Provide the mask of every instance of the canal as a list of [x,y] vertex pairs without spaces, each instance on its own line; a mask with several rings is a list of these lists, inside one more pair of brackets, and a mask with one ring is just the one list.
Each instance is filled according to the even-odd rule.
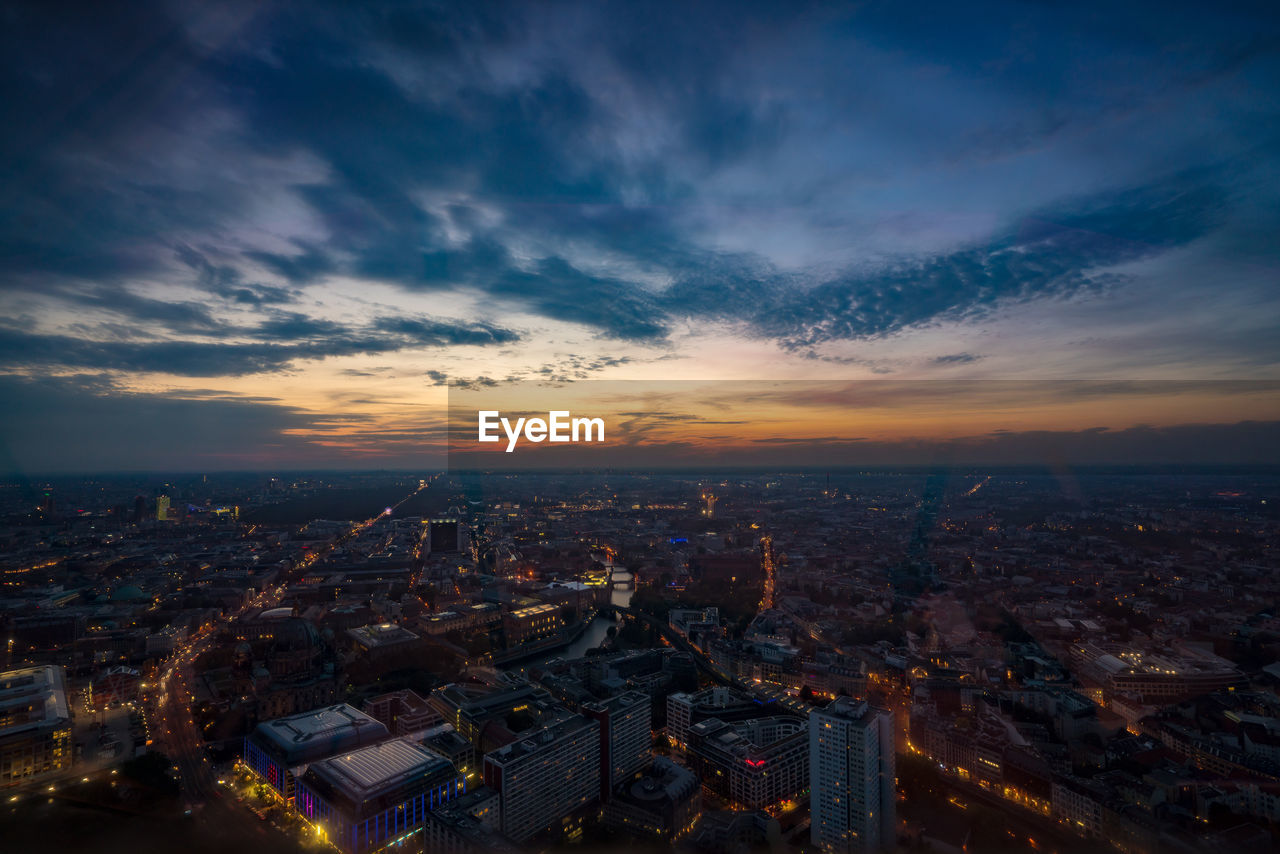
[[[585,656],[587,650],[597,647],[605,640],[609,628],[618,625],[615,621],[599,615],[589,624],[581,637],[570,645],[533,660],[520,663],[523,669],[546,661],[553,658],[573,659]],[[633,576],[624,570],[615,569],[612,576],[613,582],[610,599],[613,605],[619,607],[629,607],[634,590],[632,586]]]

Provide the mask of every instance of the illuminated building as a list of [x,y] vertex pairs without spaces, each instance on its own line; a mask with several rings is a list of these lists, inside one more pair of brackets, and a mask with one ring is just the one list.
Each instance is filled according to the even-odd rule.
[[502,622],[502,614],[499,604],[487,602],[468,605],[454,605],[453,609],[423,616],[419,619],[418,626],[427,635],[440,636],[454,630],[464,633],[480,630],[490,631]]
[[518,843],[527,841],[542,830],[551,828],[579,809],[598,800],[600,784],[600,745],[599,724],[580,715],[575,715],[533,732],[526,738],[490,752],[484,758],[484,784],[499,794],[501,830],[504,835]]
[[892,712],[871,707],[865,702],[843,697],[809,715],[811,843],[827,852],[870,852],[894,849],[896,841],[895,767]]
[[1118,695],[1131,695],[1141,698],[1142,702],[1162,705],[1175,703],[1215,691],[1247,686],[1249,680],[1231,662],[1212,655],[1175,655],[1149,654],[1115,645],[1101,645],[1090,642],[1072,645],[1071,656],[1083,677],[1104,687],[1106,699]]
[[640,839],[667,846],[689,833],[701,815],[702,803],[701,782],[695,774],[663,757],[657,757],[650,768],[642,775],[624,782],[616,788],[603,812],[602,821],[609,827]]
[[431,812],[464,793],[466,784],[449,762],[426,748],[403,739],[395,739],[312,763],[296,782],[294,806],[299,815],[311,822],[328,842],[347,854],[362,854],[400,843],[421,832]]
[[168,518],[168,514],[170,506],[170,498],[166,495],[160,495],[157,500],[157,509],[156,518],[160,521],[166,521]]
[[71,742],[71,715],[65,689],[65,674],[61,667],[41,666],[8,671],[0,674],[0,784],[10,784],[69,768],[73,762]]
[[372,717],[344,703],[259,724],[245,740],[244,762],[287,801],[294,797],[294,781],[312,763],[352,749],[385,740],[389,735],[388,728]]
[[599,722],[601,746],[601,799],[606,802],[614,788],[640,771],[650,761],[652,740],[651,723],[651,700],[646,694],[633,691],[606,700],[582,704],[582,714]]
[[809,783],[809,748],[806,722],[795,717],[775,716],[741,721],[731,724],[719,719],[708,719],[693,725],[688,732],[688,765],[702,780],[707,787],[741,807],[753,810],[775,805],[802,792]]
[[521,644],[542,639],[556,635],[563,625],[560,609],[554,605],[543,603],[513,610],[503,614],[503,624],[508,647],[513,648]]

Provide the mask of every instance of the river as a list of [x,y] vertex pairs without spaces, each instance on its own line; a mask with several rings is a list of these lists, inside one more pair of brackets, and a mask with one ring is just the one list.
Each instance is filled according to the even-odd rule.
[[[606,617],[597,617],[588,625],[583,634],[578,640],[566,647],[534,660],[520,663],[523,668],[554,658],[574,659],[583,657],[587,650],[597,647],[605,640],[609,628],[618,624]],[[615,569],[612,576],[614,582],[625,582],[626,586],[613,585],[610,599],[612,604],[619,607],[629,607],[634,590],[630,585],[632,581],[632,575],[624,570]]]

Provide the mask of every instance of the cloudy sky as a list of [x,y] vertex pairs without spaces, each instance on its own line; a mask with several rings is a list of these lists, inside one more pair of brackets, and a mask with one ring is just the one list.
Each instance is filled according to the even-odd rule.
[[[439,436],[447,382],[610,380],[1280,380],[1280,15],[1272,4],[938,4],[907,17],[895,3],[198,3],[58,4],[31,2],[0,11],[0,411],[0,469],[23,471],[417,465]],[[1253,393],[1245,405],[1184,406],[1155,426],[1267,419]],[[1154,417],[1119,392],[1090,429],[1128,430]],[[1010,417],[981,429],[1031,429],[1036,418]]]

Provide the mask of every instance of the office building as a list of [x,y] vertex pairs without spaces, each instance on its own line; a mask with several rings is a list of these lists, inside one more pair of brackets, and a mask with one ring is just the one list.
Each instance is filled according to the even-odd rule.
[[583,704],[582,713],[600,724],[601,744],[601,802],[608,802],[610,791],[640,771],[652,757],[651,702],[647,695],[632,691],[609,699]]
[[845,696],[811,714],[809,724],[811,842],[826,852],[872,852],[893,850],[896,839],[895,769],[892,713]]
[[542,603],[509,611],[503,615],[503,625],[508,647],[513,648],[523,644],[557,635],[563,625],[560,608],[550,604]]
[[71,714],[65,688],[65,675],[62,668],[53,666],[38,666],[0,673],[0,784],[14,784],[69,768],[73,761],[71,741]]
[[484,784],[499,794],[501,832],[510,839],[520,844],[556,825],[576,811],[598,799],[600,792],[600,738],[598,721],[575,715],[531,733],[528,738],[502,747],[486,755],[484,761]]

